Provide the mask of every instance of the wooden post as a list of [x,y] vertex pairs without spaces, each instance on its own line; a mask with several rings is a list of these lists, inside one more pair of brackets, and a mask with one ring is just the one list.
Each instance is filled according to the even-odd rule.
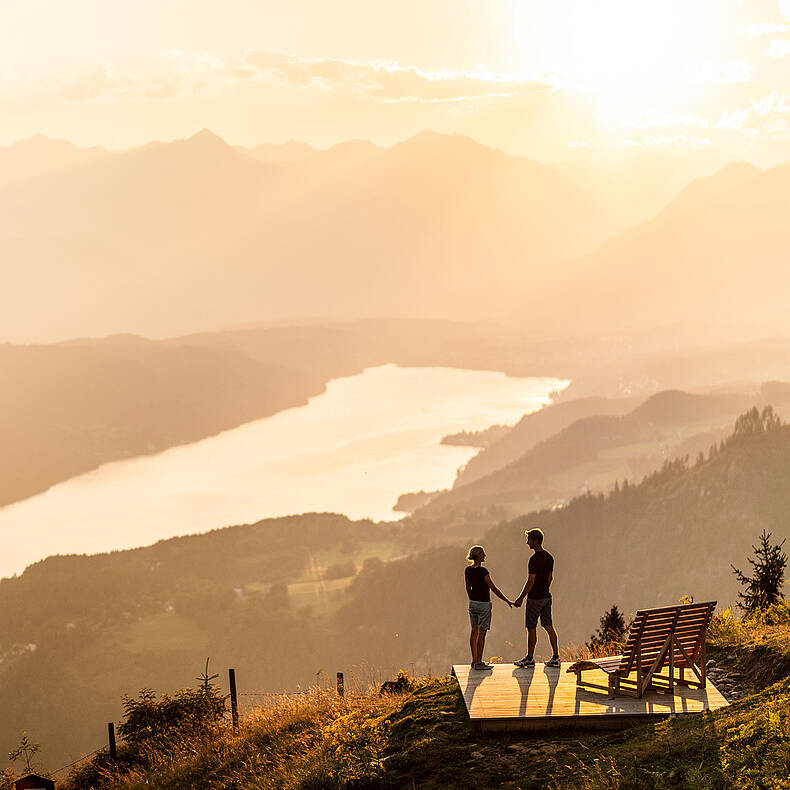
[[115,734],[114,723],[109,721],[108,726],[109,750],[111,759],[117,760],[117,751]]
[[706,637],[703,631],[702,637],[700,661],[701,688],[706,688],[706,677],[707,673],[706,664]]
[[339,696],[344,697],[344,676],[342,672],[337,672],[337,692]]
[[231,668],[229,670],[229,682],[230,688],[231,708],[232,724],[234,731],[238,731],[239,723],[237,695],[235,669]]

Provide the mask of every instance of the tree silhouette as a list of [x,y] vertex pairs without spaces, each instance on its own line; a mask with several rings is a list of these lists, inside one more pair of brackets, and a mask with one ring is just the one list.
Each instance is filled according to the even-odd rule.
[[628,628],[624,618],[617,605],[615,603],[600,619],[600,625],[596,632],[591,636],[590,641],[585,644],[590,651],[595,651],[611,644],[622,641],[624,635]]
[[748,561],[752,565],[753,575],[748,576],[731,564],[732,569],[740,583],[745,587],[745,591],[739,592],[739,608],[748,613],[761,611],[784,597],[781,588],[784,583],[784,573],[787,562],[787,555],[781,550],[785,540],[778,544],[771,543],[770,539],[772,534],[762,530],[759,547],[751,546],[754,554]]
[[746,412],[738,417],[735,423],[734,432],[735,437],[747,435],[761,434],[776,430],[781,427],[781,421],[774,411],[772,406],[768,405],[761,412],[755,407]]
[[31,773],[33,769],[33,758],[40,749],[40,744],[31,742],[26,731],[24,732],[20,740],[20,744],[8,753],[8,761],[15,762],[20,759],[24,761],[26,773]]

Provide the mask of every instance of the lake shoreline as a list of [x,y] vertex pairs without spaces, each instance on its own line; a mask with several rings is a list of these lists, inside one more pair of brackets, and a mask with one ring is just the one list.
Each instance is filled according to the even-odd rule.
[[[329,382],[324,391],[306,403],[208,438],[151,455],[115,461],[53,487],[45,493],[0,509],[0,528],[10,549],[0,575],[19,572],[27,565],[52,554],[95,553],[135,547],[166,538],[206,531],[225,525],[308,512],[337,512],[354,519],[390,522],[403,518],[391,508],[404,491],[451,486],[457,468],[476,452],[473,448],[441,446],[441,438],[449,432],[514,420],[548,402],[550,393],[565,383],[559,379],[513,378],[504,374],[452,368],[406,368],[386,364]],[[13,551],[19,535],[25,536],[27,550]]]

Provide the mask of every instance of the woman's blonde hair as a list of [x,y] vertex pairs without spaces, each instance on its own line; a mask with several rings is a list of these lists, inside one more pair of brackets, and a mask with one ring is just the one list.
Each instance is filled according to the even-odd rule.
[[481,556],[485,553],[483,547],[479,545],[474,545],[468,550],[467,560],[473,562],[476,558]]

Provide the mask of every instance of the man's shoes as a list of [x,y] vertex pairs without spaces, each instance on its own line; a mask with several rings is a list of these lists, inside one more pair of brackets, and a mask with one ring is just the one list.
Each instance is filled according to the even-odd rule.
[[558,657],[553,657],[545,663],[545,667],[561,668],[561,663]]
[[476,670],[485,670],[494,669],[493,665],[485,662],[481,662],[473,664],[472,665],[471,669]]
[[535,664],[534,657],[526,656],[519,660],[514,662],[515,666],[522,668],[534,668]]

